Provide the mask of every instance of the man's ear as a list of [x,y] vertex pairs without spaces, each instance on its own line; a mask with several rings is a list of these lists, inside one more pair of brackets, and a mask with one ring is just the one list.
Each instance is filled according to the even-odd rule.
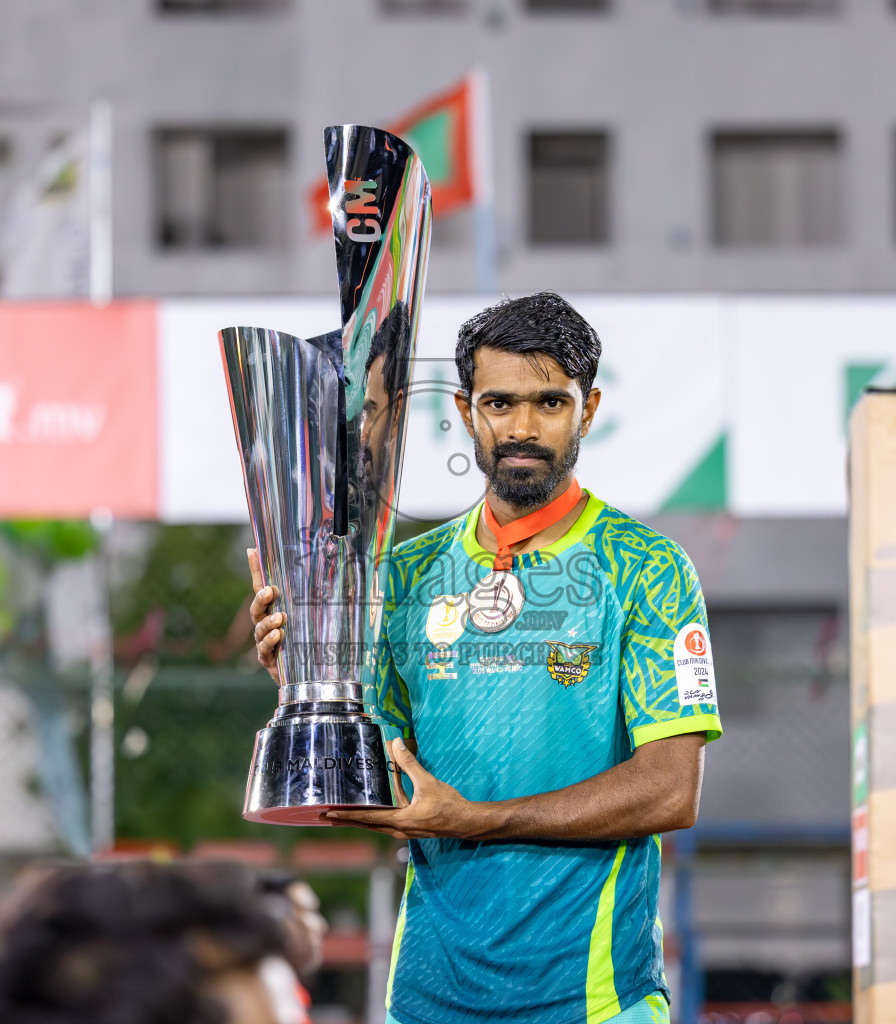
[[592,388],[584,404],[581,432],[582,437],[586,436],[590,430],[592,422],[599,405],[601,397],[601,391],[597,388]]
[[390,429],[392,437],[396,436],[401,414],[403,409],[404,397],[404,390],[399,390],[392,405],[392,417]]
[[472,411],[470,402],[461,390],[455,392],[454,398],[455,404],[462,418],[470,438],[474,437],[474,431],[472,417]]

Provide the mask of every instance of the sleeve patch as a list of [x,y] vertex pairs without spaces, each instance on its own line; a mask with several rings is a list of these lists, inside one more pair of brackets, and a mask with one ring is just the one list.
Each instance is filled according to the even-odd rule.
[[696,622],[685,626],[679,631],[675,639],[673,653],[679,701],[682,706],[718,703],[712,656],[709,637],[705,628]]

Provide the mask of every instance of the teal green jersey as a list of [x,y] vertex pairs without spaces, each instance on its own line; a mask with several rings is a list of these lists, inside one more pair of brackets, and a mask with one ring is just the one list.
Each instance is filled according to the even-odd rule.
[[[703,732],[712,740],[721,734],[704,603],[693,567],[678,545],[589,495],[585,510],[569,532],[551,547],[514,558],[513,570],[526,596],[519,614],[501,633],[480,633],[470,615],[469,594],[490,571],[494,557],[475,542],[480,508],[395,550],[385,609],[385,636],[377,673],[378,705],[396,729],[417,741],[421,765],[469,799],[493,801],[550,792],[583,781],[627,759],[642,743],[687,732]],[[508,1020],[525,1024],[600,1024],[657,990],[665,992],[658,900],[661,840],[655,836],[633,840],[574,844],[555,841],[516,843],[426,839],[414,841],[394,946],[388,996],[389,1011],[402,1024],[460,1024]]]

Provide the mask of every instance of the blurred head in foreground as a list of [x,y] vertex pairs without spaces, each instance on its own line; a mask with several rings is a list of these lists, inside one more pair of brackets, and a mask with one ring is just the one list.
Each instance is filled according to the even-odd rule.
[[307,965],[295,962],[297,945],[271,910],[252,873],[239,865],[227,863],[168,865],[134,862],[49,870],[30,880],[13,898],[0,921],[0,1020],[5,1024],[301,1024],[307,1018],[298,997],[297,972]]

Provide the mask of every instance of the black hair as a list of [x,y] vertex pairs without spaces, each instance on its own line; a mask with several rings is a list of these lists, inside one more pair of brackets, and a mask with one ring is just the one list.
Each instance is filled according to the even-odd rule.
[[407,304],[398,300],[380,325],[374,335],[365,365],[365,371],[369,372],[372,363],[379,355],[385,355],[383,368],[384,384],[390,405],[394,403],[399,392],[405,388],[408,378],[408,368],[411,336],[409,316]]
[[578,381],[585,399],[588,395],[595,379],[602,347],[595,329],[562,297],[552,291],[544,291],[516,299],[504,298],[501,302],[484,310],[465,322],[459,330],[455,359],[462,391],[468,400],[472,396],[475,352],[481,348],[524,354],[536,361],[539,355],[553,357],[567,376]]
[[131,862],[49,870],[11,909],[0,926],[0,1019],[5,1024],[160,1024],[225,1024],[228,1017],[221,1005],[202,991],[204,982],[222,972],[254,966],[267,956],[287,956],[284,929],[265,906],[252,873],[239,864],[213,863],[178,866]]

